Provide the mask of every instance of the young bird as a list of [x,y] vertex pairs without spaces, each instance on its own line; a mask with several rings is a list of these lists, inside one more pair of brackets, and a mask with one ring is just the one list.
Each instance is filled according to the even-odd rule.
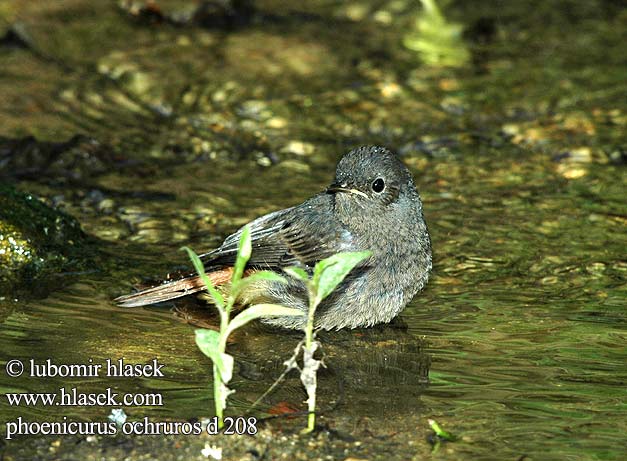
[[[321,303],[316,312],[315,327],[328,329],[367,327],[392,320],[427,282],[432,265],[431,245],[427,226],[423,216],[422,204],[411,174],[398,157],[383,147],[367,146],[351,150],[338,162],[334,181],[326,190],[293,207],[269,213],[249,223],[253,250],[246,270],[264,269],[279,272],[286,267],[297,266],[311,274],[316,262],[340,252],[371,250],[371,255],[356,266],[340,285]],[[242,304],[275,303],[302,310],[303,316],[269,317],[261,321],[284,328],[300,329],[305,325],[308,306],[307,289],[301,281],[286,276],[288,283],[264,281],[253,284],[237,300]],[[197,275],[190,276],[115,299],[120,305],[130,307],[157,303],[181,297],[204,290],[204,285]],[[230,281],[242,228],[225,239],[220,247],[201,256],[206,272],[217,287]]]

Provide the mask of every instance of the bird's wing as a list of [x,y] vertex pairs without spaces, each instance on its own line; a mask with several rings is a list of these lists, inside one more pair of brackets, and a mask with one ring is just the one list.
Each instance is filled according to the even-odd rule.
[[[352,235],[334,216],[331,198],[325,194],[319,194],[301,205],[265,215],[249,223],[253,250],[248,265],[252,268],[278,269],[295,265],[310,271],[316,262],[340,252],[360,250],[355,243]],[[116,302],[123,306],[132,307],[155,303],[177,298],[203,290],[204,285],[198,276],[191,273],[181,279],[173,281],[135,293],[117,298]],[[224,283],[231,277],[229,270],[235,261],[243,228],[226,238],[218,249],[200,256],[215,286]]]
[[[319,194],[301,205],[265,215],[249,223],[252,243],[252,254],[248,264],[253,267],[268,268],[279,268],[297,265],[312,267],[320,260],[342,251],[353,251],[357,250],[350,232],[336,220],[330,202],[332,198],[323,194]],[[236,257],[238,245],[243,228],[226,238],[223,244],[217,249],[201,256],[207,268],[232,265]]]

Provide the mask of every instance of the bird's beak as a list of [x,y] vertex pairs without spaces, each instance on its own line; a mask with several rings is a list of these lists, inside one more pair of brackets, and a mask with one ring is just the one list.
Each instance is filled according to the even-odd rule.
[[349,188],[346,184],[343,184],[339,185],[334,183],[329,186],[326,191],[328,193],[344,192],[353,194],[361,196],[365,198],[369,197],[363,192],[353,188]]

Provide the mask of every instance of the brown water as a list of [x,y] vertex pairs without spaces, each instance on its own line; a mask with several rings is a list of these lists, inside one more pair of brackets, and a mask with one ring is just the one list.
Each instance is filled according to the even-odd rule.
[[[432,280],[400,316],[407,329],[398,326],[322,335],[328,369],[321,372],[319,400],[328,422],[373,420],[374,433],[415,433],[415,444],[426,447],[427,418],[433,418],[461,438],[439,453],[451,459],[622,459],[627,448],[627,313],[627,215],[625,166],[609,155],[627,146],[623,71],[627,60],[619,45],[625,38],[626,11],[610,4],[573,8],[571,18],[560,12],[557,1],[537,12],[512,4],[499,13],[483,7],[469,13],[462,4],[450,7],[452,16],[471,24],[486,16],[496,22],[497,33],[488,44],[475,44],[475,53],[484,52],[482,69],[426,69],[395,41],[410,24],[415,10],[396,11],[391,3],[380,8],[393,13],[391,26],[377,20],[377,8],[364,4],[366,17],[346,23],[344,33],[325,26],[332,17],[352,18],[341,4],[311,6],[316,18],[287,17],[223,35],[198,28],[147,27],[133,23],[106,7],[96,19],[78,2],[69,2],[69,13],[19,11],[42,50],[72,64],[69,72],[24,50],[1,51],[10,72],[44,74],[16,89],[9,70],[0,76],[0,89],[12,98],[14,110],[0,113],[5,137],[28,132],[56,140],[78,131],[110,144],[122,161],[137,158],[145,163],[80,180],[78,186],[45,178],[19,182],[18,188],[52,198],[80,220],[87,233],[100,237],[104,254],[91,273],[64,276],[60,288],[45,299],[0,300],[2,364],[14,358],[70,364],[121,358],[136,364],[156,358],[165,365],[165,378],[10,379],[2,370],[0,389],[5,392],[52,392],[71,383],[82,391],[160,392],[166,405],[126,409],[130,417],[189,418],[213,414],[209,391],[211,364],[194,345],[192,321],[210,321],[210,316],[186,304],[187,314],[175,315],[169,307],[119,309],[110,300],[144,277],[156,277],[188,263],[178,247],[187,244],[200,251],[214,247],[231,231],[256,216],[300,202],[329,183],[337,159],[351,146],[374,141],[400,150],[416,178],[433,242],[435,262]],[[230,348],[238,364],[229,414],[240,415],[274,380],[300,337],[252,326],[239,333]],[[86,420],[105,420],[110,407],[3,407],[2,419],[50,420],[61,414]],[[161,120],[148,110],[131,108],[119,87],[102,77],[102,66],[113,59],[136,67],[121,87],[149,105],[174,108],[175,117]],[[260,415],[280,401],[302,410],[305,395],[293,376],[258,409]],[[115,34],[101,51],[91,24],[107,25],[121,34],[137,34],[134,49]],[[29,114],[18,96],[28,94],[34,101],[59,102],[60,119],[45,109]],[[402,446],[395,456],[407,460],[413,449]],[[78,66],[84,61],[100,66],[101,74]],[[83,33],[89,37],[80,47],[70,35]],[[57,20],[66,25],[57,32],[50,30]]]

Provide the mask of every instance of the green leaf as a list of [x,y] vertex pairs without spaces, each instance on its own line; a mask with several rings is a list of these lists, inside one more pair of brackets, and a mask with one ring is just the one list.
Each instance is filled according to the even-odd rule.
[[340,284],[352,269],[364,259],[371,255],[371,251],[362,251],[360,252],[349,252],[339,253],[323,260],[317,263],[314,269],[313,282],[316,292],[316,305],[324,299]]
[[284,268],[283,271],[293,278],[306,282],[310,279],[306,271],[301,268],[295,266],[293,267]]
[[239,280],[241,279],[246,265],[252,253],[252,244],[249,225],[248,225],[243,228],[238,247],[238,251],[234,270],[231,281],[233,285],[236,285]]
[[228,383],[232,377],[233,365],[233,357],[227,354],[220,352],[219,348],[220,338],[220,334],[214,330],[204,329],[195,329],[195,341],[201,352],[210,358],[217,367],[221,378],[224,383]]
[[226,332],[227,336],[238,328],[257,318],[271,316],[302,316],[306,314],[302,310],[288,307],[276,304],[258,304],[249,307],[240,313],[235,317],[230,322]]
[[432,419],[428,419],[428,423],[432,429],[438,437],[444,440],[450,441],[454,441],[456,440],[456,436],[442,429],[436,421]]
[[196,271],[207,288],[210,295],[218,308],[219,310],[224,309],[225,304],[222,296],[213,284],[206,274],[204,269],[204,265],[196,253],[190,248],[185,246],[181,248],[186,251]]
[[253,284],[263,281],[267,281],[283,283],[287,283],[287,280],[283,277],[275,272],[271,271],[258,271],[242,279],[236,284],[231,288],[231,293],[234,298],[236,298],[243,292]]
[[442,13],[434,0],[421,0],[424,10],[416,21],[414,27],[410,28],[403,38],[403,43],[406,47],[419,53],[421,58],[427,65],[459,67],[467,63],[471,55],[462,37],[463,28],[461,24],[449,22]]

